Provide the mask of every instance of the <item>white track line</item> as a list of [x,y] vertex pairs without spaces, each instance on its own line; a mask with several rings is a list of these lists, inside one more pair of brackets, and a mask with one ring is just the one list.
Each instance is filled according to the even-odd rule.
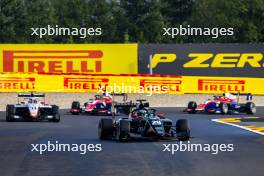
[[264,132],[262,132],[256,131],[246,127],[239,125],[228,122],[219,121],[222,119],[212,119],[212,121],[224,124],[236,127],[249,131],[255,133],[262,135],[264,135]]

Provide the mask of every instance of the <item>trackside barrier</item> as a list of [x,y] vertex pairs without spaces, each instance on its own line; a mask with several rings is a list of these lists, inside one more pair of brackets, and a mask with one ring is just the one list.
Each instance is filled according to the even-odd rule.
[[[194,93],[213,94],[227,92],[231,92],[250,93],[260,95],[264,95],[264,90],[262,85],[264,84],[263,67],[264,53],[262,52],[263,44],[202,44],[158,45],[122,44],[0,44],[0,92],[29,92],[33,91],[40,92],[96,92],[107,89],[110,91],[130,93],[162,93],[175,94]],[[149,66],[149,55],[153,56],[151,64]],[[153,70],[154,75],[148,75],[150,68]],[[180,74],[183,76],[167,76]]]
[[0,92],[28,92],[32,91],[41,92],[98,92],[107,90],[108,92],[125,93],[163,93],[178,94],[182,94],[182,76],[166,76],[156,75],[148,76],[150,75],[127,74],[86,74],[63,74],[65,75],[57,74],[0,74]]
[[264,83],[264,78],[253,78],[233,77],[234,78],[226,77],[210,77],[202,76],[204,77],[198,76],[183,76],[183,93],[194,93],[213,94],[217,94],[226,92],[241,93],[251,93],[257,95],[263,95],[264,93],[263,85]]
[[95,92],[107,90],[110,92],[114,91],[118,93],[164,93],[173,94],[196,93],[211,94],[227,92],[232,92],[249,93],[260,95],[264,95],[264,90],[262,86],[264,82],[264,78],[240,78],[207,77],[189,76],[177,76],[155,75],[133,74],[63,74],[65,75],[57,74],[22,74],[11,73],[7,74],[0,74],[0,92],[29,92],[33,91],[38,92]]

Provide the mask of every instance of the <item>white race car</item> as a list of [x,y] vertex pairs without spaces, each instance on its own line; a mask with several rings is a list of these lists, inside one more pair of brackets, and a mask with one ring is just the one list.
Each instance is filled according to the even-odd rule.
[[[59,107],[56,105],[50,105],[45,103],[45,94],[43,93],[19,93],[18,96],[18,104],[8,104],[6,107],[6,121],[10,122],[19,119],[23,119],[35,121],[42,120],[47,120],[55,122],[59,122],[60,120]],[[21,102],[21,98],[22,96],[23,100]]]

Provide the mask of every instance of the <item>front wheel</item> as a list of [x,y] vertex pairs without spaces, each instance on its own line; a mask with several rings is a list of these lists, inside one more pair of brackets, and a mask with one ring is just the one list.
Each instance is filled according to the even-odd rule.
[[121,120],[120,119],[119,124],[117,135],[118,140],[122,142],[128,140],[130,131],[130,122],[126,120]]
[[7,105],[6,108],[6,120],[7,122],[11,122],[15,120],[14,118],[15,112],[15,106],[13,105]]
[[100,119],[98,126],[98,133],[99,139],[103,140],[110,139],[113,137],[113,130],[114,132],[113,128],[114,130],[113,125],[113,120],[111,119],[106,118],[104,119]]
[[53,117],[52,121],[55,122],[60,122],[60,116],[59,111],[59,107],[55,105],[52,105],[52,111]]
[[188,104],[187,109],[188,107],[188,113],[196,113],[197,103],[193,101],[190,101]]
[[80,102],[78,101],[73,101],[71,107],[71,111],[72,115],[79,115],[81,111],[81,109]]
[[190,129],[189,124],[187,120],[188,119],[179,119],[176,123],[176,133],[178,140],[183,141],[189,140],[190,138]]

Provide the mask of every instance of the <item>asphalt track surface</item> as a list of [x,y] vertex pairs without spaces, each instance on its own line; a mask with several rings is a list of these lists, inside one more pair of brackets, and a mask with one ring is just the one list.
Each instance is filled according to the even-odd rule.
[[[90,116],[84,115],[74,116],[66,112],[66,110],[61,112],[61,123],[43,122],[5,122],[5,113],[0,111],[0,176],[77,176],[81,175],[90,176],[96,175],[103,176],[131,176],[139,175],[146,176],[166,176],[170,175],[191,176],[221,176],[225,175],[232,176],[263,176],[264,170],[263,164],[264,162],[264,136],[235,127],[211,121],[211,119],[227,117],[243,117],[249,115],[211,115],[197,114],[191,115],[184,113],[178,108],[159,108],[159,112],[165,112],[167,116],[171,118],[175,121],[180,118],[185,118],[189,119],[192,130],[192,136],[191,143],[202,144],[234,144],[234,152],[221,152],[215,155],[210,152],[177,152],[173,155],[169,152],[163,152],[164,147],[163,144],[179,144],[179,141],[135,141],[123,143],[115,141],[100,141],[97,136],[97,126],[100,116]],[[41,155],[37,152],[31,152],[31,144],[44,143],[48,141],[59,141],[60,143],[95,144],[102,144],[103,151],[99,152],[89,152],[85,155],[81,155],[77,152],[47,152]],[[264,113],[264,108],[258,108],[258,113],[254,116],[262,116]]]

